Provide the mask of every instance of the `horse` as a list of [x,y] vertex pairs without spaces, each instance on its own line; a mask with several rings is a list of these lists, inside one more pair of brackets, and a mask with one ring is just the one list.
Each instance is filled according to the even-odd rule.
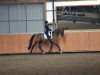
[[64,37],[64,30],[67,29],[69,28],[67,28],[61,27],[56,29],[52,32],[52,36],[54,36],[50,39],[46,39],[44,38],[44,34],[42,33],[34,34],[31,36],[28,48],[29,51],[30,49],[30,54],[32,54],[32,52],[35,46],[38,44],[38,48],[43,52],[44,55],[45,53],[41,46],[42,46],[42,42],[46,41],[50,43],[51,44],[49,52],[51,52],[52,49],[55,44],[59,49],[60,53],[62,53],[61,50],[60,46],[58,44],[58,38],[59,36]]

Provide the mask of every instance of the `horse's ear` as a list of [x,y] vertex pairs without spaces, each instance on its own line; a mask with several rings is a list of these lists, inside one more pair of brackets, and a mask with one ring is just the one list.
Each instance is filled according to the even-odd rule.
[[68,30],[68,27],[65,27],[64,30]]
[[61,28],[59,27],[55,30],[59,30]]
[[59,29],[64,29],[64,27],[60,27]]

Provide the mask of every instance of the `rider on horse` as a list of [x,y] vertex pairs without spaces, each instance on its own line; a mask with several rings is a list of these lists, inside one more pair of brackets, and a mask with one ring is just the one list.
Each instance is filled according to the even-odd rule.
[[49,29],[48,22],[49,21],[45,21],[45,33],[48,39],[52,38],[51,37],[49,34],[49,31],[51,31],[51,29]]

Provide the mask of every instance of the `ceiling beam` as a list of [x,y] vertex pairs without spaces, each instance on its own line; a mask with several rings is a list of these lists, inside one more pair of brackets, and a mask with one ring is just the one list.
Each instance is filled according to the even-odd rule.
[[45,2],[47,0],[0,0],[0,3],[34,3]]
[[[13,3],[26,3],[24,2],[29,3],[33,3],[40,2],[44,2],[53,1],[51,0],[0,0],[0,3],[8,3],[6,2]],[[57,1],[86,1],[84,0],[54,0]]]

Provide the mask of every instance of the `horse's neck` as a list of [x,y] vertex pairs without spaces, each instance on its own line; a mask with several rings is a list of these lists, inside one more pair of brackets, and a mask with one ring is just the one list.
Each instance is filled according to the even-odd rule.
[[56,29],[53,33],[53,37],[56,38],[58,38],[59,34]]

